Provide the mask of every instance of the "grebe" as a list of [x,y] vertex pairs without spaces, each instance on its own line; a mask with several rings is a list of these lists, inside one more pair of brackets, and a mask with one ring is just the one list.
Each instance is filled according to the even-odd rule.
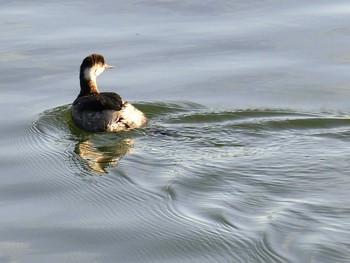
[[97,87],[96,81],[96,77],[100,75],[105,69],[114,68],[106,64],[102,55],[98,54],[91,54],[84,59],[80,68],[80,93],[73,103],[72,108],[72,118],[74,123],[80,128],[90,132],[99,132],[104,131],[113,132],[138,128],[145,124],[147,121],[145,115],[131,104],[123,100],[118,94],[111,92],[104,92],[100,93]]

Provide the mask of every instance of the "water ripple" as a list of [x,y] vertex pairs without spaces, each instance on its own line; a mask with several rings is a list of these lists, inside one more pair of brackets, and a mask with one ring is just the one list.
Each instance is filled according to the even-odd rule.
[[[333,233],[340,227],[347,234],[347,228],[335,217],[331,217],[326,213],[332,210],[319,195],[324,191],[324,185],[347,185],[348,177],[338,175],[335,179],[329,166],[343,165],[346,159],[337,153],[350,129],[350,119],[340,114],[267,109],[234,109],[212,110],[200,105],[188,102],[139,103],[135,104],[146,113],[151,120],[145,129],[115,134],[111,133],[87,134],[74,126],[70,117],[70,104],[45,111],[31,124],[14,136],[8,147],[8,155],[13,157],[24,168],[32,171],[33,176],[10,182],[4,182],[2,193],[10,196],[12,192],[21,193],[16,195],[17,200],[25,199],[27,204],[31,200],[42,206],[43,218],[60,218],[50,230],[67,236],[71,230],[82,240],[92,233],[98,242],[106,245],[113,244],[119,247],[111,254],[141,263],[144,258],[155,261],[169,258],[171,262],[183,261],[222,262],[232,261],[259,262],[291,262],[297,253],[307,262],[314,262],[323,255],[334,259],[336,250],[331,246],[325,237],[334,235],[333,242],[345,249],[347,236]],[[308,154],[304,154],[305,149],[322,142],[327,153],[308,150]],[[332,211],[345,220],[346,208]],[[346,187],[338,187],[336,191],[346,199],[347,194]],[[140,252],[132,256],[128,242]],[[321,239],[322,243],[317,245],[316,239]],[[302,254],[303,249],[311,252]],[[178,258],[182,252],[186,256]],[[15,163],[7,162],[9,167]],[[153,254],[154,249],[161,252]]]

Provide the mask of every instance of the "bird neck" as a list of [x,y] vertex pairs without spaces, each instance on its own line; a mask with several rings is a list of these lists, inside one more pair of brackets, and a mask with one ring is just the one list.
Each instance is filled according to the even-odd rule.
[[80,74],[80,85],[81,89],[79,94],[78,97],[84,96],[92,94],[98,94],[99,92],[96,82],[96,77],[91,78],[87,79],[85,78],[84,74]]

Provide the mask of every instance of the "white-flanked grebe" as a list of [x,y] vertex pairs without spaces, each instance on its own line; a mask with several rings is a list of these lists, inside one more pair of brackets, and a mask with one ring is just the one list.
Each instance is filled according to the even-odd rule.
[[74,123],[80,128],[90,132],[95,132],[106,131],[113,132],[138,128],[145,124],[147,121],[145,115],[131,104],[123,100],[118,94],[111,92],[104,92],[100,93],[97,87],[96,78],[99,75],[105,70],[113,67],[106,64],[102,55],[98,54],[91,54],[83,60],[80,69],[80,85],[81,89],[79,94],[72,106],[72,118]]

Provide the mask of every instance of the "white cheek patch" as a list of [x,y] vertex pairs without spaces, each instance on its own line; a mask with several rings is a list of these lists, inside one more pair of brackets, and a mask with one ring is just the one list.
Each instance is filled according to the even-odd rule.
[[93,67],[89,67],[84,70],[84,78],[87,80],[95,80],[97,76],[101,74],[104,70],[106,68],[99,66],[95,66]]
[[96,77],[101,74],[104,70],[106,68],[102,67],[99,66],[99,68],[98,66],[95,72],[95,75]]

